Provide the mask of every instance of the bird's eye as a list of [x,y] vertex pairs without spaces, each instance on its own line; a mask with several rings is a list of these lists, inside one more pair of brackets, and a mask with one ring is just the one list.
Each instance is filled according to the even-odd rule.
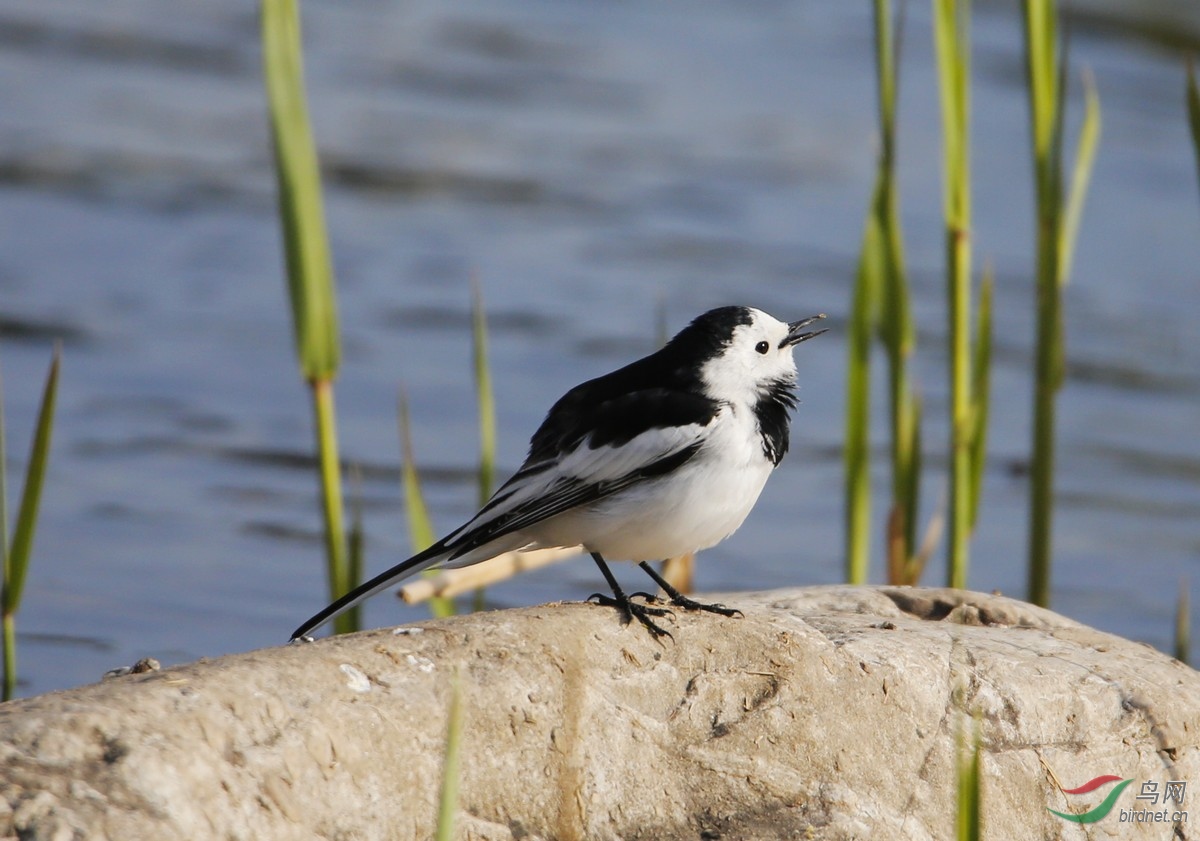
[[765,355],[768,351],[770,347],[769,343],[766,341],[761,341],[756,345],[755,350],[760,354]]

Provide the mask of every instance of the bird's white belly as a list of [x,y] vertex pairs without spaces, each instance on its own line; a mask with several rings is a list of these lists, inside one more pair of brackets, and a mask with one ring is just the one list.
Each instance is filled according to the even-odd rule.
[[572,545],[582,542],[586,550],[600,553],[609,560],[655,561],[710,547],[727,538],[740,526],[756,502],[773,468],[763,453],[758,434],[751,434],[753,418],[735,416],[730,408],[727,416],[722,417],[703,449],[678,470],[595,503],[547,520],[528,532],[542,545]]

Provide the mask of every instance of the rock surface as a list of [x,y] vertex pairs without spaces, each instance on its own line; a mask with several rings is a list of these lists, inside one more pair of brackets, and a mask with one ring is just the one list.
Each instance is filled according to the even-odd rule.
[[[1143,782],[1186,781],[1184,811],[1200,793],[1200,674],[1166,655],[1005,597],[950,590],[836,587],[723,595],[745,618],[682,614],[668,624],[675,641],[658,644],[640,626],[622,626],[611,609],[585,604],[563,604],[479,614],[228,656],[0,705],[0,835],[25,839],[420,839],[433,835],[451,688],[458,674],[464,715],[457,837],[477,839],[949,839],[954,836],[957,737],[967,717],[978,716],[982,736],[983,814],[987,839],[1194,837],[1188,821],[1137,825],[1120,819],[1118,809],[1163,809],[1135,798]],[[1111,785],[1080,796],[1062,793],[1106,773],[1132,780],[1107,818],[1082,826],[1047,811],[1082,812],[1100,804]]]

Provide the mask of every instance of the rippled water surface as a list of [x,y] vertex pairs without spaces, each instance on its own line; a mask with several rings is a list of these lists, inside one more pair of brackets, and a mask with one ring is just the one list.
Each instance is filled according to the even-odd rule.
[[[744,301],[789,319],[826,310],[832,332],[797,351],[803,387],[791,452],[742,531],[699,559],[700,589],[759,588],[840,581],[845,316],[873,167],[874,117],[869,3],[619,3],[356,1],[304,4],[308,79],[336,258],[345,354],[337,395],[344,456],[362,467],[370,570],[396,563],[409,548],[397,478],[396,397],[405,385],[435,521],[447,529],[472,513],[477,430],[469,364],[468,279],[476,273],[488,298],[502,468],[514,468],[544,411],[564,389],[652,349],[660,305],[672,330],[711,305]],[[292,355],[259,67],[257,15],[251,2],[107,2],[0,0],[0,348],[15,490],[51,345],[61,338],[65,357],[56,440],[35,557],[20,618],[22,695],[75,684],[148,654],[169,663],[277,643],[325,600],[306,397]],[[1166,648],[1178,582],[1200,566],[1200,346],[1197,335],[1200,198],[1182,107],[1182,50],[1200,46],[1200,12],[1193,2],[1075,2],[1072,62],[1094,73],[1104,106],[1104,134],[1068,297],[1069,378],[1061,399],[1054,607],[1075,618]],[[977,255],[998,271],[992,449],[971,575],[973,588],[1023,594],[1032,321],[1030,175],[1017,3],[984,2],[974,14]],[[929,416],[928,512],[943,495],[945,412],[938,116],[925,4],[909,3],[901,100],[903,205],[921,335],[917,369]],[[581,598],[601,586],[591,564],[576,560],[490,590],[496,606]],[[426,613],[379,596],[365,613],[372,625],[421,618]],[[877,514],[886,478],[880,426]]]

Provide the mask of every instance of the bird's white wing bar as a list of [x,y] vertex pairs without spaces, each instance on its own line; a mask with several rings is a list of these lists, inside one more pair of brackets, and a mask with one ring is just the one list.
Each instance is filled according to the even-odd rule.
[[[706,427],[699,424],[647,430],[624,444],[592,448],[586,440],[564,456],[550,469],[539,470],[519,481],[509,481],[476,517],[446,538],[444,544],[453,558],[496,538],[531,526],[574,507],[592,502],[651,479],[664,469],[680,465],[695,453],[704,440]],[[514,478],[522,477],[523,469]]]
[[590,439],[559,460],[557,470],[561,475],[587,481],[606,481],[620,478],[639,471],[661,460],[703,441],[708,425],[694,424],[649,429],[622,444],[591,447]]

